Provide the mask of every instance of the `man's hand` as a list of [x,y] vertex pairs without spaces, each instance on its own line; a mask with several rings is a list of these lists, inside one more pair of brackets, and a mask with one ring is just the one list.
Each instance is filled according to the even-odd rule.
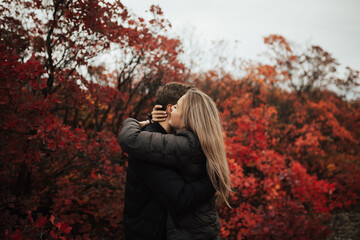
[[150,120],[146,120],[144,121],[139,121],[140,127],[143,128],[148,125],[150,124]]
[[159,110],[163,107],[160,105],[155,105],[151,113],[152,115],[152,121],[155,122],[161,122],[166,120],[167,115],[166,111],[162,110]]

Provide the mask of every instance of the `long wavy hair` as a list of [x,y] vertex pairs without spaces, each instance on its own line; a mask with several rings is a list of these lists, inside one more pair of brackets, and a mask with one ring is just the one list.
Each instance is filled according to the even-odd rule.
[[182,118],[186,128],[191,130],[196,134],[199,139],[203,152],[207,158],[207,171],[210,179],[217,193],[216,198],[217,205],[225,202],[230,207],[228,200],[231,190],[230,174],[226,155],[222,129],[219,114],[216,106],[213,100],[208,95],[197,89],[191,89],[185,94],[182,105],[183,111]]

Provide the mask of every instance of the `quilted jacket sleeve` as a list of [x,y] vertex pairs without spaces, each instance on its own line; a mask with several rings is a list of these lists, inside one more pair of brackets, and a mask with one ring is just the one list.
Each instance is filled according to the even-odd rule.
[[140,125],[138,121],[131,118],[129,118],[124,121],[119,137],[119,142],[124,151],[140,159],[153,163],[178,168],[182,168],[187,159],[191,158],[191,155],[196,151],[197,145],[196,137],[194,133],[190,131],[185,131],[180,134],[182,135],[164,134],[153,132],[141,131]]

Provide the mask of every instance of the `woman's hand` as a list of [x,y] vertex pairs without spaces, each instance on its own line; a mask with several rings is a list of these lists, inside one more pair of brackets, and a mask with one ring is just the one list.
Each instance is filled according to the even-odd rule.
[[166,120],[167,115],[166,111],[160,109],[163,107],[160,105],[155,105],[151,113],[152,115],[152,121],[155,122],[161,122]]
[[140,127],[143,128],[150,124],[150,123],[155,122],[161,122],[166,120],[167,115],[166,111],[162,110],[159,110],[163,107],[160,105],[155,105],[151,113],[151,120],[139,121]]

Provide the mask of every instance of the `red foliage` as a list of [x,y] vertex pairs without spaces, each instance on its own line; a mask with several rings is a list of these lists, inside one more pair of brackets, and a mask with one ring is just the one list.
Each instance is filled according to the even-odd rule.
[[[100,1],[56,1],[52,2],[32,1],[2,1],[0,24],[1,30],[0,47],[0,86],[1,146],[0,151],[1,161],[0,178],[2,182],[0,194],[0,234],[10,238],[25,239],[48,238],[63,239],[67,238],[86,239],[121,239],[123,235],[122,218],[124,203],[125,162],[117,138],[120,126],[124,118],[130,115],[134,117],[146,115],[142,112],[151,104],[155,89],[164,82],[181,80],[184,67],[177,59],[179,40],[166,38],[162,34],[167,25],[161,15],[161,8],[152,7],[153,15],[156,19],[150,23],[129,14],[124,6],[118,2]],[[128,57],[121,63],[122,68],[111,73],[101,66],[90,66],[89,60],[110,48],[114,44]],[[82,65],[88,69],[88,76],[80,70]],[[22,16],[16,13],[22,11]]]
[[[0,179],[2,183],[0,189],[0,234],[6,239],[123,239],[122,215],[124,201],[125,159],[117,140],[119,129],[124,118],[128,116],[143,118],[152,101],[155,89],[161,84],[171,81],[184,81],[184,67],[177,57],[181,50],[179,40],[166,38],[162,33],[169,26],[158,6],[152,6],[150,11],[154,18],[149,21],[131,15],[119,1],[37,1],[3,0],[0,9],[0,118]],[[215,70],[198,77],[196,84],[216,101],[221,114],[234,192],[231,198],[232,208],[220,208],[223,239],[324,239],[329,233],[324,222],[335,208],[349,207],[357,201],[359,194],[360,169],[359,165],[360,115],[360,101],[347,101],[323,87],[331,83],[347,87],[357,84],[357,72],[351,71],[346,79],[334,78],[336,62],[328,53],[316,46],[301,54],[296,54],[283,37],[271,34],[264,42],[274,51],[275,65],[248,65],[244,78],[234,79],[228,73],[219,81]],[[115,45],[124,56],[119,69],[109,73],[104,66],[92,66],[89,61],[100,53],[108,50]],[[281,84],[287,84],[292,91],[283,90]],[[317,72],[314,66],[322,66],[323,72]],[[298,76],[305,81],[298,84]],[[88,72],[81,71],[84,66]]]
[[299,76],[291,66],[303,64],[295,57],[289,45],[281,36],[272,35],[264,39],[267,44],[271,44],[276,56],[277,64],[283,64],[292,70],[292,75],[283,71],[283,66],[257,65],[248,67],[246,76],[241,79],[233,79],[230,75],[218,80],[214,71],[197,78],[196,83],[211,96],[213,96],[219,107],[222,117],[231,174],[234,192],[231,199],[232,209],[224,208],[220,209],[222,220],[222,238],[227,239],[325,239],[330,233],[325,224],[333,209],[352,206],[359,197],[360,188],[353,183],[360,181],[360,173],[359,158],[356,153],[359,152],[359,133],[355,127],[359,111],[358,102],[351,103],[331,92],[314,86],[310,88],[299,87],[290,92],[280,89],[280,85],[293,82],[292,76]]

